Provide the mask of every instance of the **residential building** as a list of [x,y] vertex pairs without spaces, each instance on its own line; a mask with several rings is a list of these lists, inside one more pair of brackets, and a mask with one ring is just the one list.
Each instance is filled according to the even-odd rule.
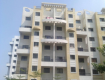
[[[72,9],[67,8],[65,4],[47,3],[42,3],[41,7],[34,6],[34,8],[33,9],[25,7],[23,8],[22,21],[20,29],[19,27],[20,37],[19,46],[16,52],[18,56],[17,61],[16,70],[14,74],[13,75],[14,78],[18,78],[16,77],[21,74],[23,76],[25,76],[21,79],[28,80],[56,80],[53,78],[57,76],[55,75],[58,74],[61,76],[61,80],[105,80],[104,74],[102,74],[98,73],[98,71],[94,69],[91,63],[95,62],[96,63],[101,63],[104,59],[101,54],[96,48],[105,44],[105,8],[102,9],[102,13],[100,14],[96,12],[92,12],[87,10],[79,11],[75,11],[75,9],[71,8]],[[29,76],[30,73],[31,75],[33,71],[38,71],[45,74],[42,75],[42,76],[35,79]],[[22,68],[24,71],[23,73],[21,70]]]

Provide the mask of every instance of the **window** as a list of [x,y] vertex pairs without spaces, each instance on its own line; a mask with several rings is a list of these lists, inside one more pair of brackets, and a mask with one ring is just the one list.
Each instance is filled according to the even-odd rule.
[[26,68],[20,68],[20,74],[26,74]]
[[57,46],[57,50],[62,50],[62,46]]
[[79,69],[79,75],[85,75],[85,69]]
[[78,43],[79,42],[82,42],[82,38],[77,38]]
[[31,20],[31,17],[26,17],[26,20]]
[[16,60],[13,60],[13,63],[16,63]]
[[101,37],[104,39],[102,40],[105,40],[105,36]]
[[15,46],[18,46],[18,44],[15,44]]
[[74,44],[72,43],[70,43],[70,48],[74,48]]
[[19,41],[19,39],[16,39],[16,41]]
[[17,51],[15,48],[15,53]]
[[100,18],[100,22],[105,22],[105,18]]
[[96,52],[96,49],[93,47],[92,47],[90,49],[92,52]]
[[45,30],[51,30],[51,26],[45,26]]
[[22,45],[22,49],[29,49],[29,45]]
[[11,67],[15,69],[15,66]]
[[35,37],[36,36],[39,36],[39,32],[34,32]]
[[12,74],[15,74],[15,72],[12,72]]
[[63,37],[61,36],[56,36],[56,39],[63,39]]
[[39,26],[39,22],[35,21],[35,26]]
[[62,27],[57,27],[58,32],[59,31],[62,31]]
[[44,48],[46,50],[50,50],[50,45],[45,45]]
[[50,73],[50,68],[44,68],[44,73]]
[[50,56],[44,56],[44,61],[50,61]]
[[25,26],[25,28],[32,28],[32,26]]
[[75,55],[70,55],[70,59],[73,60],[75,60]]
[[80,20],[76,20],[76,23],[81,23],[81,21]]
[[27,56],[21,56],[21,61],[27,61]]
[[88,19],[88,22],[91,23],[92,23],[92,19]]
[[94,37],[89,37],[90,42],[91,41],[95,41]]
[[73,18],[73,15],[72,14],[68,14],[69,18]]
[[38,58],[38,54],[37,53],[33,53],[33,58]]
[[61,68],[57,68],[57,73],[63,73],[63,69]]
[[34,46],[36,47],[37,46],[38,48],[39,44],[38,42],[34,42]]
[[40,12],[36,12],[36,16],[40,16]]
[[97,58],[92,58],[92,62],[97,62]]
[[76,68],[75,67],[71,67],[71,72],[76,72]]
[[60,62],[64,61],[63,58],[64,57],[57,57],[57,61],[61,61]]
[[83,48],[78,48],[78,51],[83,51]]
[[74,37],[74,34],[73,33],[69,33],[69,37]]
[[69,27],[73,27],[73,24],[71,23],[69,23]]
[[14,55],[14,57],[17,57],[17,55]]
[[84,58],[79,58],[79,62],[82,63],[84,63]]
[[32,71],[37,71],[37,66],[32,66]]
[[89,28],[87,29],[91,32],[93,32],[93,28]]
[[29,39],[29,36],[24,36],[24,39]]
[[98,74],[98,71],[94,69],[93,70],[93,74]]
[[33,80],[38,80],[36,79],[30,79]]
[[105,27],[101,27],[101,30],[104,31],[105,31]]

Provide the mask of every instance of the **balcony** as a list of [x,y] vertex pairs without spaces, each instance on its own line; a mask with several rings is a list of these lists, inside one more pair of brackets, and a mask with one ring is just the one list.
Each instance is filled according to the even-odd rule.
[[83,29],[78,28],[76,29],[77,31],[77,35],[87,35],[86,29],[85,28]]
[[11,56],[13,54],[10,52],[8,52],[8,55]]
[[13,45],[13,41],[12,42],[11,40],[10,45]]
[[20,79],[27,79],[27,76],[29,75],[25,74],[13,74],[13,78],[19,79],[18,76],[22,75],[20,76],[25,76]]
[[65,37],[60,36],[56,36],[54,40],[53,36],[46,35],[48,36],[43,36],[43,40],[42,38],[41,42],[50,43],[68,43]]
[[30,26],[22,26],[19,28],[19,32],[22,33],[31,33],[32,29],[32,27]]
[[7,63],[6,66],[9,67],[10,67],[10,63]]
[[59,23],[66,23],[66,20],[63,18],[58,17],[54,18],[55,17],[44,17],[42,21],[43,22],[54,23],[54,22]]
[[89,52],[88,49],[81,49],[83,50],[78,50],[78,55],[81,56],[89,56]]
[[19,46],[17,50],[17,54],[29,54],[30,50],[30,49],[29,45],[22,45],[24,46]]
[[62,57],[57,57],[59,58],[55,58],[55,62],[66,62],[66,59]]

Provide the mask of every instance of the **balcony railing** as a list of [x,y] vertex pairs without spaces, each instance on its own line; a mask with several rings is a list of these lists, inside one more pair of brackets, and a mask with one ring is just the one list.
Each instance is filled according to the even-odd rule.
[[55,39],[66,39],[66,37],[59,36],[55,36]]
[[80,31],[86,31],[85,27],[84,29],[82,29],[76,28],[78,29],[75,30]]
[[43,36],[43,38],[48,39],[53,39],[53,36],[45,35],[47,36]]
[[42,61],[47,62],[53,62],[53,59],[50,59],[42,58]]
[[30,48],[29,45],[22,45],[24,46],[19,46],[18,49],[29,49]]
[[32,26],[21,26],[19,27],[26,28],[32,28]]
[[55,58],[55,62],[66,62],[66,59],[62,57],[63,58]]
[[[54,37],[49,35],[45,35],[44,37],[43,35],[43,38],[48,39],[54,39]],[[66,39],[66,37],[59,36],[55,36],[55,39]]]
[[82,49],[78,49],[78,51],[83,52],[88,52],[88,49],[86,49],[80,48]]
[[56,17],[56,19],[63,20],[65,20],[65,18],[62,18]]
[[91,74],[89,73],[79,72],[79,75],[82,76],[91,76]]

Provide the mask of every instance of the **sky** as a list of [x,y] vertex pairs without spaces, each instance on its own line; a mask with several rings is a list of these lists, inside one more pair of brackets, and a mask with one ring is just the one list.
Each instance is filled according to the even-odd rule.
[[77,11],[81,11],[85,9],[86,10],[92,11],[95,12],[100,12],[103,7],[105,8],[105,0],[0,0],[0,31],[1,29],[0,34],[0,80],[6,80],[4,79],[4,75],[8,74],[7,73],[7,70],[6,63],[9,62],[9,58],[8,53],[9,52],[11,47],[10,47],[9,43],[12,39],[14,36],[19,35],[19,28],[21,25],[22,13],[23,7],[27,7],[32,8],[35,6],[41,6],[42,1],[43,2],[58,3],[67,4],[67,8],[74,8],[76,12]]

